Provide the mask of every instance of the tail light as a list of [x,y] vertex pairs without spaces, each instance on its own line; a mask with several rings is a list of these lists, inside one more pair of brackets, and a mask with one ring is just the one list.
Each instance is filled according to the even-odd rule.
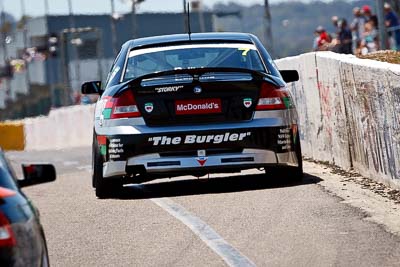
[[109,97],[106,101],[105,108],[103,112],[104,118],[107,119],[129,118],[136,117],[140,117],[141,115],[138,109],[135,98],[131,90],[126,90],[118,95],[113,97]]
[[278,88],[271,84],[267,83],[262,83],[261,89],[258,104],[257,102],[256,110],[272,110],[287,109],[292,107],[292,101],[289,93],[286,88]]
[[11,247],[16,245],[16,240],[12,229],[8,219],[7,218],[1,211],[0,213],[0,248],[3,247]]
[[[12,229],[9,221],[5,215],[5,214],[0,211],[0,248],[3,247],[11,247],[16,245],[16,240]],[[0,187],[0,199],[3,199],[8,197],[13,196],[17,193],[16,192],[2,187]]]

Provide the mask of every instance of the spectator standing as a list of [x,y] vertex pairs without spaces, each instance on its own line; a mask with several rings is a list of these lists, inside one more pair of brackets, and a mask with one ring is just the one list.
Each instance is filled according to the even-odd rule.
[[320,34],[319,34],[316,29],[314,32],[314,38],[312,47],[312,51],[318,51],[318,43]]
[[338,35],[339,31],[338,24],[339,19],[337,15],[331,17],[331,21],[334,28],[334,33],[332,33],[332,41],[330,46],[330,50],[333,52],[339,53],[338,52],[338,46],[339,48],[338,41]]
[[373,20],[371,20],[365,23],[365,30],[363,35],[363,39],[361,45],[361,54],[365,55],[366,54],[368,53],[377,51],[379,47],[378,42],[378,32],[376,27],[374,24]]
[[318,26],[315,31],[318,35],[317,40],[316,38],[317,50],[320,51],[324,51],[328,50],[328,49],[331,39],[327,32],[326,31],[322,26]]
[[350,26],[351,32],[352,30],[353,46],[353,53],[358,55],[358,51],[361,45],[361,42],[363,37],[365,24],[365,18],[361,15],[361,10],[358,6],[353,9],[353,13],[354,17],[352,22]]
[[366,22],[372,21],[376,28],[378,28],[378,20],[376,15],[372,13],[371,9],[369,5],[364,5],[362,8],[362,13],[365,19],[365,23]]
[[[397,16],[392,10],[390,4],[386,3],[384,4],[385,18],[385,24],[387,28],[390,28],[399,26],[399,20]],[[394,39],[394,49],[396,50],[400,50],[400,29],[397,29],[393,31],[389,31],[389,37]]]
[[348,54],[352,54],[352,34],[349,28],[345,19],[340,19],[338,22],[338,26],[339,30],[338,35],[338,53]]
[[336,38],[339,31],[338,24],[339,19],[338,16],[332,16],[331,19],[332,24],[335,30],[335,33],[333,34],[333,38]]

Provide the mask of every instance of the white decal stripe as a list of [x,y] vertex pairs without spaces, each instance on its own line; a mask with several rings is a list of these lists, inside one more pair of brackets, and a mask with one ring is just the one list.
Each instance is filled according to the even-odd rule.
[[152,201],[165,210],[188,227],[208,246],[226,262],[228,266],[256,266],[252,261],[242,254],[236,249],[227,242],[216,232],[209,226],[199,218],[195,216],[189,212],[184,208],[170,199],[168,198],[159,198],[157,199],[151,199]]
[[243,49],[256,50],[255,46],[251,44],[231,44],[228,43],[224,44],[203,44],[183,45],[175,46],[159,47],[143,49],[139,49],[133,50],[129,53],[129,58],[134,56],[139,55],[156,52],[172,50],[184,49],[201,48],[232,48]]

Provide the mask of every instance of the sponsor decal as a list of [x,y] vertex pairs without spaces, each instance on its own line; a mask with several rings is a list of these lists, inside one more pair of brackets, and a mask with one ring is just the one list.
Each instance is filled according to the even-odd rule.
[[242,56],[247,56],[247,53],[252,49],[250,48],[238,48],[239,51],[243,51],[242,54]]
[[108,149],[109,156],[111,160],[119,159],[121,156],[120,154],[124,153],[124,146],[120,139],[118,138],[114,139],[111,139],[109,144]]
[[98,145],[106,145],[107,141],[107,140],[106,136],[102,135],[97,135],[96,137]]
[[281,148],[283,150],[290,150],[292,142],[291,141],[291,128],[289,127],[287,128],[283,128],[279,129],[277,143]]
[[175,92],[179,91],[178,90],[183,88],[185,86],[181,85],[179,86],[173,86],[163,87],[155,88],[155,91],[158,93]]
[[153,108],[153,103],[149,102],[151,103],[145,103],[144,107],[146,112],[149,113],[151,113],[152,112],[154,107]]
[[148,138],[148,142],[151,142],[153,146],[168,145],[192,144],[218,144],[230,142],[234,142],[243,141],[247,137],[251,136],[251,132],[234,133],[226,132],[228,133],[219,134],[199,135],[193,134],[182,136],[184,137],[178,136],[156,136]]
[[220,113],[222,112],[221,105],[221,100],[219,99],[197,99],[195,100],[176,100],[175,105],[175,111],[177,115],[199,114]]
[[252,99],[250,98],[244,98],[243,101],[244,106],[247,108],[249,108],[252,104]]
[[286,108],[292,108],[294,106],[292,101],[290,97],[283,97],[283,101]]
[[100,145],[100,154],[103,156],[107,155],[106,154],[107,149],[106,145]]
[[112,111],[112,108],[105,108],[102,113],[102,114],[104,117],[104,119],[110,119]]
[[208,159],[207,157],[198,157],[200,158],[196,158],[196,159],[200,165],[200,166],[204,166],[206,162]]
[[193,89],[194,93],[196,94],[200,94],[202,92],[202,88],[199,86],[195,86]]

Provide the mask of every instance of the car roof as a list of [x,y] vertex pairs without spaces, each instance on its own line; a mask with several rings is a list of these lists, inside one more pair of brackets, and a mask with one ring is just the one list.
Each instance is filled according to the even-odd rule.
[[177,34],[156,36],[134,39],[126,42],[123,46],[129,46],[129,49],[132,49],[140,47],[147,47],[161,44],[176,43],[195,42],[208,41],[215,42],[219,41],[232,42],[237,42],[254,43],[253,38],[255,38],[252,34],[244,33],[227,33],[229,32],[219,33],[221,32],[215,33],[194,33],[190,34]]

